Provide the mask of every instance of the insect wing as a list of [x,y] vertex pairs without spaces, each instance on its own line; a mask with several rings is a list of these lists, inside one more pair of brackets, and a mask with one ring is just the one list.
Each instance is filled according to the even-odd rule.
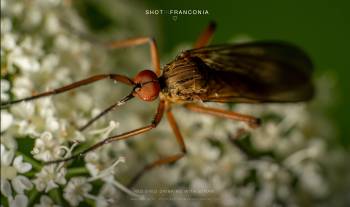
[[289,102],[304,101],[309,99],[313,96],[314,90],[311,81],[311,76],[313,68],[311,60],[302,50],[295,46],[284,42],[254,42],[235,45],[219,45],[200,48],[187,51],[192,57],[200,58],[209,68],[209,78],[208,82],[210,90],[205,101],[226,102]]

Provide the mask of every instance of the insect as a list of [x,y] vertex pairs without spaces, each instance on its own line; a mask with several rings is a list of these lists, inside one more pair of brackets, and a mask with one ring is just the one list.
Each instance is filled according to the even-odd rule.
[[155,161],[145,166],[130,182],[131,187],[145,172],[159,165],[175,162],[184,156],[187,152],[184,140],[171,110],[173,104],[179,104],[192,111],[204,113],[220,117],[246,122],[252,127],[258,127],[260,123],[259,119],[249,115],[204,106],[202,102],[218,102],[225,103],[229,102],[246,103],[279,102],[293,102],[306,101],[312,98],[314,90],[311,78],[313,67],[310,58],[299,48],[288,43],[273,41],[266,41],[237,44],[227,44],[208,46],[216,28],[215,23],[210,23],[195,42],[194,48],[183,52],[172,61],[161,69],[156,41],[152,38],[143,37],[111,42],[105,45],[109,48],[121,48],[145,44],[149,44],[152,63],[154,70],[144,70],[140,72],[132,79],[120,74],[106,74],[96,75],[53,90],[22,99],[1,103],[1,109],[6,108],[11,105],[40,98],[58,94],[104,79],[109,79],[123,83],[132,87],[131,92],[119,101],[113,104],[104,110],[79,129],[83,131],[98,119],[113,109],[136,97],[143,101],[152,101],[159,100],[158,108],[151,123],[143,127],[117,135],[111,136],[97,143],[80,153],[60,160],[53,160],[48,163],[54,163],[71,160],[82,156],[108,143],[129,138],[156,128],[165,114],[182,152]]

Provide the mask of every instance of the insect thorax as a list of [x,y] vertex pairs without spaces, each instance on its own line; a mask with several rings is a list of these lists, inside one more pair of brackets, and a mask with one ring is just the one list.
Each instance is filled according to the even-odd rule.
[[169,100],[173,102],[201,101],[206,95],[209,87],[207,86],[208,80],[208,75],[209,70],[205,64],[199,58],[186,56],[185,54],[182,54],[175,59],[175,60],[168,64],[163,68],[163,73],[161,78],[160,78],[162,86],[162,95],[166,97]]

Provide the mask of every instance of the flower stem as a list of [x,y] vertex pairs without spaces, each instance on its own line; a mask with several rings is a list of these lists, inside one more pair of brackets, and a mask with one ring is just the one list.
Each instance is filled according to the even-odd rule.
[[35,201],[39,194],[40,193],[36,190],[34,190],[30,192],[29,195],[29,203],[28,201],[29,206],[33,206],[33,202]]
[[58,204],[61,206],[63,206],[64,202],[63,204],[62,195],[63,194],[59,192],[59,189],[55,188],[57,189],[53,189],[50,191],[49,192],[50,197]]
[[74,168],[71,168],[67,170],[67,174],[66,175],[67,177],[71,177],[76,175],[85,174],[89,174],[89,171],[84,167],[78,167]]

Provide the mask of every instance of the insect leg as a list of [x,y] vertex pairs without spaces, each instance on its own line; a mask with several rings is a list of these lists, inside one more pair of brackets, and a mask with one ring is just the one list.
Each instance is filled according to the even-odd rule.
[[66,158],[46,162],[45,164],[50,164],[68,161],[71,160],[78,158],[83,157],[88,153],[95,150],[104,145],[112,142],[127,139],[133,136],[144,133],[154,128],[158,125],[162,118],[164,113],[165,103],[162,99],[159,104],[157,109],[157,113],[155,115],[151,124],[125,133],[113,136],[108,137],[86,149],[80,153],[77,154]]
[[79,37],[99,46],[106,47],[112,49],[122,48],[135,46],[149,43],[150,45],[150,50],[151,54],[152,64],[157,75],[158,77],[160,74],[160,63],[157,46],[155,39],[151,37],[143,37],[133,38],[122,40],[111,41],[104,43],[92,36],[77,29],[71,25],[65,20],[60,18],[60,22],[72,32],[75,34]]
[[261,121],[259,120],[261,119],[251,116],[247,115],[229,111],[225,110],[208,107],[206,107],[191,103],[190,103],[183,105],[188,109],[197,112],[204,113],[212,115],[230,119],[234,120],[243,121],[247,123],[248,123],[249,126],[255,128],[259,126]]
[[134,94],[133,96],[134,91],[133,91],[128,95],[126,96],[121,100],[113,104],[107,108],[91,119],[84,125],[79,128],[79,131],[82,131],[89,127],[92,124],[97,120],[106,114],[110,111],[116,108],[117,107],[122,105],[131,99],[134,98]]
[[146,172],[154,168],[155,167],[166,164],[175,162],[183,157],[186,153],[187,152],[186,147],[184,141],[177,124],[172,112],[168,108],[167,110],[167,116],[168,122],[170,125],[175,135],[177,142],[179,145],[181,149],[181,153],[176,154],[174,155],[159,159],[149,164],[148,164],[140,171],[135,175],[128,185],[128,187],[132,187]]
[[194,45],[194,48],[200,48],[206,46],[210,41],[215,31],[216,27],[216,23],[214,22],[210,22],[208,26],[204,29],[196,41]]
[[40,98],[53,95],[59,94],[79,87],[85,85],[90,84],[97,81],[108,78],[114,80],[121,82],[128,85],[134,85],[133,81],[127,77],[122,75],[114,74],[100,74],[102,75],[97,75],[78,81],[62,87],[45,92],[32,96],[21,99],[16,100],[7,102],[1,102],[1,106],[0,108],[3,109],[13,104],[17,104],[17,103],[29,101]]
[[158,77],[160,74],[160,62],[158,50],[157,46],[156,41],[154,38],[150,37],[140,37],[136,38],[131,38],[129,39],[112,41],[105,44],[106,47],[112,49],[121,48],[130,47],[138,45],[147,44],[147,43],[150,44],[150,49],[152,64],[157,75]]

